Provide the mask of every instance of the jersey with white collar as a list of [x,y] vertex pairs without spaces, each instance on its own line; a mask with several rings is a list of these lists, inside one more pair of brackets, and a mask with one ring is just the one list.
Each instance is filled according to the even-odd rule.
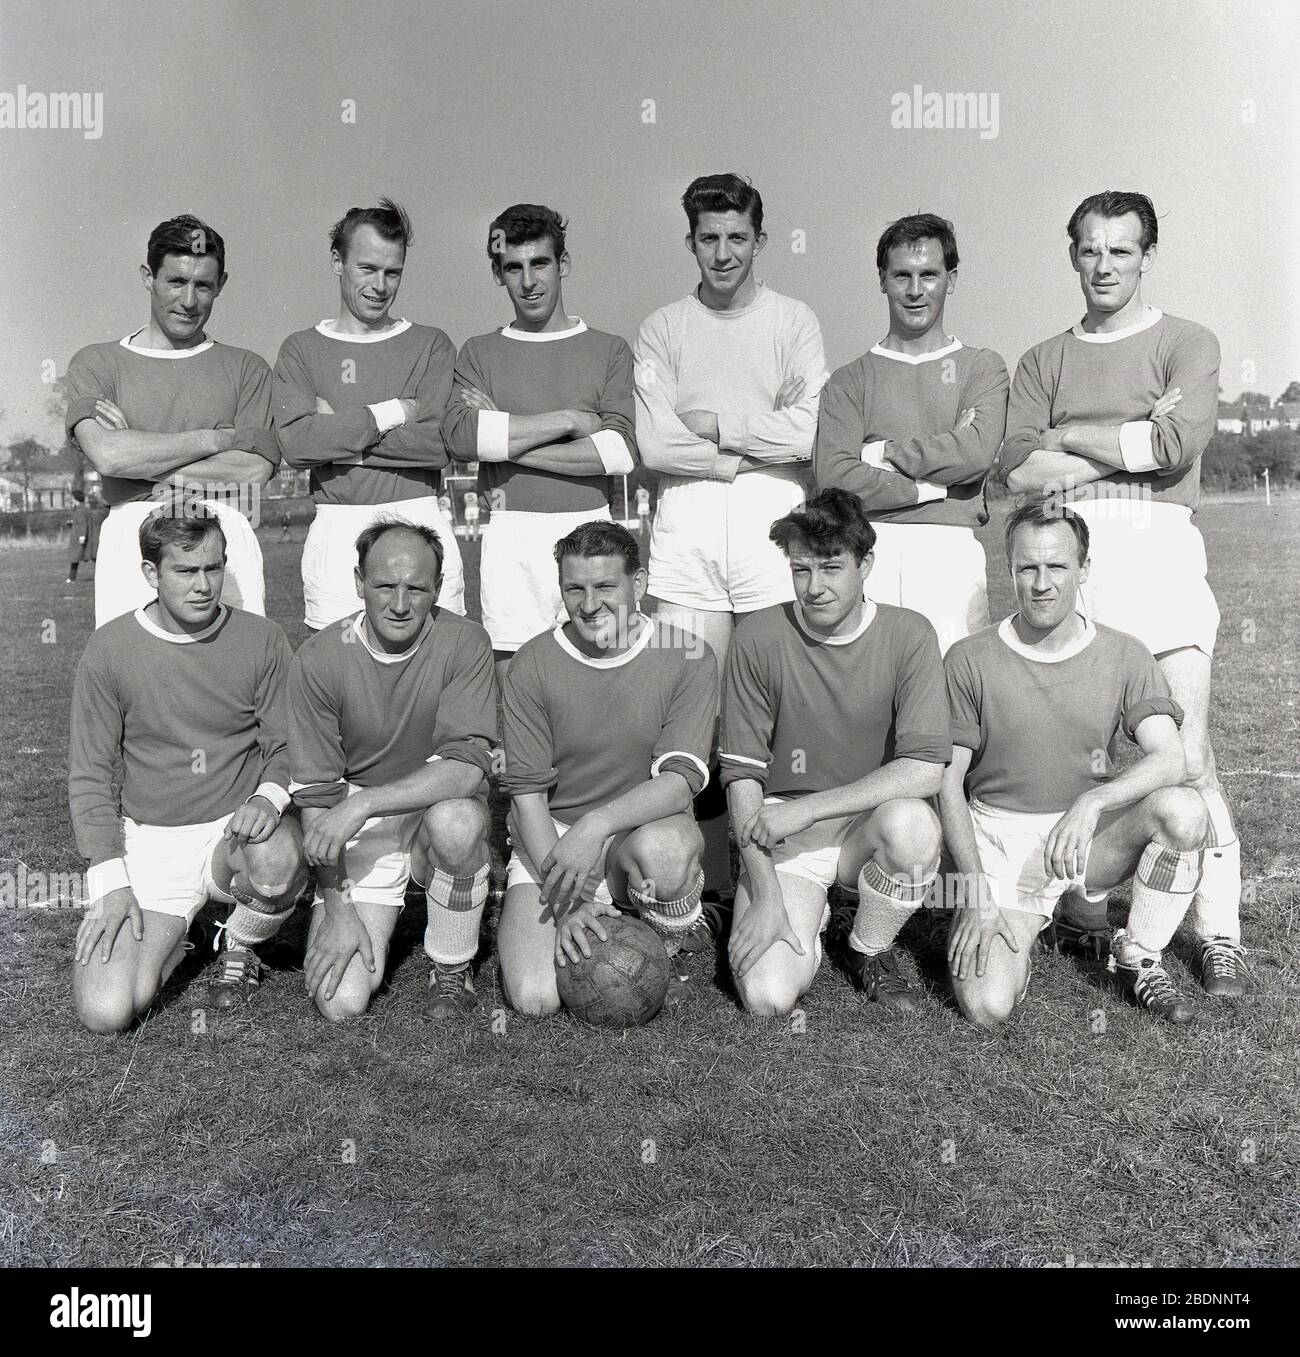
[[[915,357],[876,346],[833,374],[822,392],[814,456],[814,477],[819,488],[838,487],[858,494],[872,522],[945,524],[973,528],[988,522],[983,481],[995,458],[1005,430],[1008,386],[1007,368],[998,354],[952,341],[942,349]],[[965,409],[975,410],[974,421],[960,430],[955,427]],[[864,459],[864,448],[888,440],[879,456]]]
[[[263,457],[276,468],[281,457],[270,416],[271,372],[264,360],[250,351],[208,340],[192,349],[168,351],[140,349],[122,341],[89,345],[77,352],[69,362],[66,377],[68,404],[64,425],[74,442],[76,424],[95,415],[95,399],[104,397],[118,406],[132,430],[156,433],[179,433],[208,428],[233,427],[236,447]],[[106,506],[146,499],[154,492],[154,480],[103,475],[100,489]]]
[[501,789],[515,795],[549,790],[551,815],[568,825],[661,772],[677,772],[685,778],[694,796],[704,788],[717,705],[717,662],[709,646],[696,638],[646,620],[643,632],[622,656],[598,661],[581,654],[564,635],[563,625],[527,641],[511,662],[504,685],[504,768]]
[[[451,391],[456,354],[453,343],[441,329],[402,321],[383,335],[341,335],[330,321],[291,335],[282,344],[273,375],[273,419],[286,462],[295,467],[311,467],[312,498],[320,503],[357,505],[389,503],[438,494],[441,469],[448,461],[440,427]],[[417,418],[381,432],[371,407],[402,398],[416,402]],[[333,413],[318,413],[316,403],[322,397]]]
[[567,513],[605,508],[611,495],[608,475],[567,476],[504,460],[480,460],[480,442],[487,426],[477,409],[467,406],[458,396],[459,388],[473,386],[488,394],[499,412],[523,416],[573,408],[601,415],[600,431],[622,440],[628,456],[635,459],[632,354],[624,339],[591,328],[580,321],[569,330],[536,334],[508,327],[466,340],[457,359],[454,386],[442,429],[450,454],[463,461],[479,461],[479,490],[489,508],[517,512]]
[[805,625],[797,602],[766,608],[745,616],[736,628],[725,666],[719,759],[724,784],[749,778],[763,783],[767,795],[794,796],[846,786],[899,757],[946,764],[952,755],[937,636],[924,617],[907,609],[866,602],[862,624],[852,637],[817,637]]
[[[1195,509],[1200,499],[1200,458],[1216,427],[1220,354],[1217,339],[1207,328],[1150,307],[1142,320],[1122,331],[1092,335],[1078,325],[1031,348],[1020,361],[1011,388],[1006,435],[999,458],[998,473],[1003,480],[1039,446],[1043,431],[1073,424],[1120,425],[1122,448],[1127,425],[1145,446],[1150,469],[1113,472],[1066,495],[1066,500],[1108,498],[1131,501],[1137,496]],[[1166,415],[1149,419],[1156,401],[1174,387],[1181,388],[1181,400]]]
[[1116,775],[1108,751],[1111,739],[1120,728],[1131,741],[1139,724],[1151,715],[1166,714],[1181,724],[1183,714],[1154,658],[1137,638],[1103,625],[1088,623],[1077,644],[1054,655],[1038,655],[1019,641],[1010,618],[955,643],[944,660],[954,743],[974,751],[965,784],[968,794],[995,808],[1027,813],[1063,812],[1085,792]]
[[300,806],[329,807],[346,798],[348,784],[364,787],[381,786],[405,776],[436,757],[468,763],[487,774],[499,730],[491,648],[486,632],[476,623],[444,609],[435,609],[420,640],[399,656],[373,650],[363,630],[363,612],[332,624],[305,641],[293,658],[289,681],[289,758],[294,799]]
[[[266,618],[224,606],[211,627],[190,637],[165,632],[142,610],[117,617],[94,632],[86,643],[75,678],[69,748],[69,801],[78,848],[92,865],[123,855],[121,815],[154,827],[208,823],[230,813],[266,782],[285,789],[280,805],[288,802],[287,718],[284,691],[292,653],[280,627]],[[123,773],[120,797],[113,794],[114,766],[120,757]]]

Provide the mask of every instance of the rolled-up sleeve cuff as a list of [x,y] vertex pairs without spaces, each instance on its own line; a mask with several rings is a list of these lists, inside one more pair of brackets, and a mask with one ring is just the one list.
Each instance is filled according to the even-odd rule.
[[87,396],[75,399],[69,404],[65,418],[66,429],[70,437],[74,435],[76,425],[83,420],[95,417],[97,397]]
[[709,774],[707,765],[698,757],[686,751],[667,751],[652,762],[650,769],[651,778],[657,777],[664,771],[677,772],[686,779],[694,797],[708,785]]
[[378,431],[381,435],[406,423],[406,416],[400,399],[391,399],[368,405],[368,408],[375,420]]
[[734,483],[743,461],[742,457],[738,454],[718,452],[715,464],[714,478],[725,483]]
[[262,797],[273,805],[279,815],[283,815],[293,799],[287,789],[278,784],[269,781],[260,783],[248,801],[256,797]]
[[719,771],[721,784],[725,787],[735,781],[748,780],[756,781],[766,788],[769,774],[767,762],[735,754],[719,751]]
[[131,885],[124,857],[116,857],[88,867],[86,878],[86,904],[92,904],[113,891]]
[[611,475],[625,475],[631,473],[634,467],[633,458],[623,437],[613,429],[602,429],[591,435],[592,442],[600,458],[605,472]]
[[509,412],[480,410],[477,415],[476,452],[477,460],[485,462],[503,462],[508,460],[509,440]]
[[348,784],[342,779],[328,782],[319,782],[307,784],[291,783],[289,790],[295,803],[302,808],[328,809],[344,800],[348,794]]
[[1124,468],[1131,473],[1149,472],[1159,467],[1154,454],[1152,438],[1153,426],[1149,419],[1122,423],[1119,432],[1119,445]]

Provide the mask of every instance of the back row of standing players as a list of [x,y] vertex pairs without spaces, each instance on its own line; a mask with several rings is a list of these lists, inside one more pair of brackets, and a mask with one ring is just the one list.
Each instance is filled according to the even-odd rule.
[[[440,609],[465,612],[457,541],[437,503],[439,471],[450,456],[476,461],[491,517],[482,542],[481,607],[500,678],[517,649],[565,620],[553,559],[555,543],[584,522],[609,519],[609,478],[643,462],[661,475],[648,582],[660,625],[705,641],[723,673],[738,618],[792,602],[800,581],[769,529],[804,503],[809,462],[817,484],[853,492],[875,529],[865,588],[869,626],[881,607],[914,609],[928,619],[943,650],[988,624],[985,559],[973,529],[987,520],[983,482],[993,466],[1014,491],[1046,492],[1091,529],[1091,559],[1073,643],[1092,649],[1097,623],[1134,635],[1158,658],[1159,682],[1172,690],[1189,784],[1201,794],[1209,846],[1188,899],[1207,989],[1238,994],[1248,983],[1238,928],[1239,849],[1208,741],[1209,665],[1218,619],[1192,514],[1217,400],[1218,343],[1206,329],[1145,304],[1140,283],[1155,259],[1157,223],[1148,198],[1111,191],[1086,199],[1069,219],[1070,258],[1086,297],[1083,320],[1024,355],[1010,392],[1002,359],[947,335],[943,308],[957,281],[958,253],[950,223],[928,214],[899,220],[879,239],[876,264],[890,319],[886,338],[828,378],[816,317],[752,275],[765,239],[760,195],[742,179],[723,174],[694,181],[683,198],[700,285],[644,323],[635,350],[566,313],[561,285],[570,268],[561,219],[549,209],[520,204],[493,221],[487,247],[493,277],[512,302],[512,322],[455,350],[443,332],[392,318],[412,230],[394,203],[348,212],[329,239],[340,302],[337,316],[284,341],[273,375],[255,355],[207,339],[204,327],[225,280],[224,243],[193,217],[164,222],[153,234],[141,278],[150,294],[150,325],[116,343],[83,349],[68,366],[69,430],[101,473],[109,506],[96,589],[97,625],[152,600],[136,539],[163,482],[264,484],[280,461],[311,468],[316,515],[301,564],[308,625],[319,630],[357,611],[355,538],[370,523],[395,516],[436,533],[442,552]],[[261,554],[246,518],[220,500],[211,504],[227,536],[226,602],[262,612]],[[726,816],[715,777],[696,808],[711,896],[727,889]],[[1102,923],[1082,898],[1072,924],[1085,937]],[[876,967],[869,993],[908,989]]]

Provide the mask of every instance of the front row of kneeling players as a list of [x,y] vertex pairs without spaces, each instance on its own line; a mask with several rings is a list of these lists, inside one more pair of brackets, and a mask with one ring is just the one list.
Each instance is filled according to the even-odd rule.
[[[504,679],[501,754],[491,644],[480,626],[435,605],[442,568],[441,540],[424,525],[377,523],[358,538],[356,580],[364,610],[317,633],[293,656],[275,624],[220,603],[225,541],[218,520],[157,512],[140,528],[141,552],[157,600],[95,632],[78,667],[70,749],[70,802],[92,901],[77,939],[74,993],[80,1019],[95,1031],[121,1030],[147,1009],[183,953],[188,926],[209,898],[231,903],[214,1002],[224,1007],[246,1000],[261,974],[254,947],[275,935],[314,872],[316,889],[304,970],[308,992],[332,1020],[362,1014],[383,978],[388,945],[411,878],[426,890],[430,1017],[447,1018],[476,1007],[471,971],[489,888],[488,773],[511,798],[508,886],[497,935],[503,990],[516,1010],[541,1016],[561,1007],[555,969],[581,957],[620,907],[646,918],[673,951],[716,933],[701,905],[703,844],[690,805],[705,785],[717,698],[716,661],[704,641],[638,611],[647,584],[634,538],[617,524],[586,522],[555,545],[567,621],[523,646]],[[1032,944],[1072,885],[1094,900],[1132,876],[1129,924],[1115,937],[1115,965],[1142,1007],[1178,1023],[1192,1015],[1159,962],[1194,895],[1208,822],[1204,801],[1187,787],[1177,707],[1154,659],[1136,639],[1084,619],[1076,602],[1088,569],[1088,525],[1046,500],[1029,501],[1009,516],[1005,537],[1018,612],[954,646],[942,661],[933,628],[915,612],[863,599],[876,536],[855,495],[827,489],[771,527],[791,566],[796,601],[758,611],[737,628],[723,682],[720,763],[742,862],[728,957],[742,1003],[761,1015],[789,1012],[817,974],[832,884],[858,899],[848,940],[848,973],[870,1000],[908,1010],[917,1000],[893,950],[902,925],[929,900],[947,854],[939,897],[956,908],[948,951],[953,986],[964,1013],[980,1025],[1004,1021],[1028,987]],[[1143,756],[1117,774],[1106,750],[1121,728]]]

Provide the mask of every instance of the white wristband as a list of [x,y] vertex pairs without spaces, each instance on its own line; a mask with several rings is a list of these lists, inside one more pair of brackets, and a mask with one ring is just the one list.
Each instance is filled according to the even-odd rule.
[[90,905],[117,889],[131,886],[124,857],[118,857],[90,866],[86,874],[86,904]]
[[406,415],[400,399],[390,399],[367,406],[372,414],[381,435],[406,423]]
[[875,440],[864,445],[859,456],[862,463],[880,469],[885,469],[886,465],[885,456],[886,440]]
[[509,412],[479,410],[477,416],[476,452],[477,460],[485,462],[504,462],[509,460]]
[[591,435],[592,442],[598,452],[605,472],[611,475],[625,475],[631,473],[634,468],[633,458],[624,438],[614,430],[601,429]]
[[261,797],[271,803],[281,816],[290,803],[292,798],[287,790],[278,784],[267,782],[260,783],[255,791],[244,804],[256,797]]
[[1119,434],[1119,445],[1124,468],[1132,474],[1156,470],[1159,465],[1154,455],[1152,444],[1152,424],[1148,419],[1121,423]]
[[919,480],[915,482],[918,496],[917,503],[922,504],[947,500],[947,490],[945,486]]

